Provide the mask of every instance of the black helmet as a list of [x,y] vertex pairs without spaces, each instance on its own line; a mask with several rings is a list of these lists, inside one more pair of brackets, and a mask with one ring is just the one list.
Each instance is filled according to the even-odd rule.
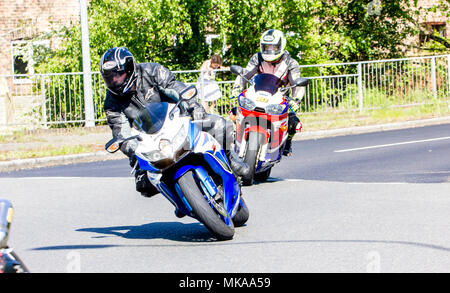
[[135,69],[135,61],[133,55],[129,52],[127,48],[121,47],[115,47],[117,48],[112,48],[106,51],[103,55],[100,62],[100,71],[107,87],[112,93],[120,96],[128,92],[135,82],[136,78]]

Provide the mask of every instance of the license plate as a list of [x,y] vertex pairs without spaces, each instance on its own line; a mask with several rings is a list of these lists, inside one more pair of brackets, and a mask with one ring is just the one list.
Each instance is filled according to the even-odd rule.
[[259,102],[262,102],[267,103],[268,102],[268,98],[266,97],[258,97],[255,99]]

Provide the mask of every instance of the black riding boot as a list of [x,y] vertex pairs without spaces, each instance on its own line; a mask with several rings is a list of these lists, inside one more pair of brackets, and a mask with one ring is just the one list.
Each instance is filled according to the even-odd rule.
[[289,135],[286,141],[285,146],[283,153],[284,156],[292,156],[292,137]]
[[147,197],[151,197],[159,193],[159,192],[156,188],[149,180],[147,176],[147,171],[143,170],[135,170],[135,175],[136,191],[140,192],[142,196]]
[[244,176],[248,174],[250,169],[247,163],[244,162],[238,155],[235,151],[231,150],[227,150],[226,153],[228,159],[230,164],[230,166],[234,174],[238,176]]
[[284,156],[291,156],[292,154],[292,140],[294,136],[297,132],[297,126],[300,122],[299,118],[294,113],[290,112],[292,113],[289,113],[288,124],[288,136],[283,153]]

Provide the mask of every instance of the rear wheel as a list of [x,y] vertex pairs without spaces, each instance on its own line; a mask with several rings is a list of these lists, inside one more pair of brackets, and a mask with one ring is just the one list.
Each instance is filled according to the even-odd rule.
[[234,227],[233,222],[223,206],[221,202],[221,214],[213,208],[197,183],[195,179],[192,171],[187,171],[178,181],[181,190],[196,216],[218,240],[229,240],[233,238],[234,234]]
[[242,181],[244,186],[249,186],[253,184],[254,176],[255,176],[256,164],[258,163],[258,159],[260,152],[261,146],[264,141],[264,135],[260,133],[256,132],[249,132],[248,137],[248,141],[244,159],[245,163],[247,163],[249,167],[249,171],[247,175],[242,177]]

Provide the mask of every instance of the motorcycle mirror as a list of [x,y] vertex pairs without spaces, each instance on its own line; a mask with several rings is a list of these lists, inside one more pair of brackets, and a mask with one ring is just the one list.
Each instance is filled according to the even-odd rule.
[[241,76],[244,80],[252,85],[254,85],[254,82],[250,80],[248,80],[244,75],[243,77],[243,72],[244,72],[242,67],[237,65],[231,65],[230,68],[230,70],[233,74]]
[[119,140],[116,139],[116,138],[112,138],[105,146],[105,150],[110,153],[114,153],[118,150],[120,149],[120,145]]
[[0,249],[7,248],[7,243],[11,222],[12,222],[13,210],[12,204],[7,200],[0,199]]
[[181,99],[185,100],[189,100],[193,98],[197,95],[197,88],[193,85],[187,87],[180,92],[180,95]]
[[287,87],[283,87],[279,88],[279,91],[283,93],[285,93],[290,89],[293,87],[291,86]]
[[309,79],[307,78],[299,78],[295,80],[295,86],[301,86],[299,87],[308,86],[309,84]]
[[193,85],[192,85],[185,88],[181,91],[179,93],[179,97],[180,97],[175,106],[169,113],[169,117],[171,120],[173,119],[175,110],[180,106],[181,102],[190,100],[195,97],[196,97],[198,92],[196,87]]
[[105,150],[110,153],[114,153],[118,151],[123,143],[126,141],[134,139],[137,139],[138,141],[142,141],[142,137],[139,135],[134,135],[136,136],[132,136],[125,139],[121,139],[115,138],[111,139],[105,146]]
[[233,74],[237,75],[241,75],[243,72],[243,68],[240,66],[236,65],[232,65],[230,66],[230,70]]
[[309,83],[309,79],[307,78],[299,78],[294,81],[294,85],[286,87],[279,88],[281,89],[279,90],[283,93],[287,92],[288,90],[293,88],[296,87],[301,86],[299,87],[307,86]]

